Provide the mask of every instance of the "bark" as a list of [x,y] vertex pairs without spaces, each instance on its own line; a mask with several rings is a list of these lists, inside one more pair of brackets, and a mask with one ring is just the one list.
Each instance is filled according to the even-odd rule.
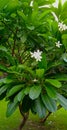
[[29,114],[29,112],[25,113],[22,112],[22,105],[20,103],[19,108],[20,112],[23,117],[23,118],[19,126],[18,130],[22,130],[22,129],[24,126],[28,118]]
[[48,113],[45,118],[41,119],[40,123],[41,122],[42,123],[46,122],[47,118],[50,116],[51,112],[48,112]]

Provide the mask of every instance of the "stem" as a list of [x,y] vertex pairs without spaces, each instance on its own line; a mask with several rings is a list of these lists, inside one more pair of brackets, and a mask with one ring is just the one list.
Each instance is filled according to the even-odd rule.
[[23,64],[22,63],[22,58],[20,54],[20,47],[18,45],[18,55],[19,63]]
[[23,118],[19,126],[18,130],[22,130],[22,129],[24,126],[28,118],[29,114],[29,112],[25,113],[22,112],[22,104],[19,104],[19,108],[20,112],[23,117]]
[[16,43],[16,39],[14,39],[14,43],[12,51],[12,56],[14,56],[15,45]]
[[[46,122],[47,118],[51,115],[52,112],[48,112],[48,113],[45,118],[44,118],[39,122],[43,123]],[[63,107],[59,105],[58,106],[57,110],[61,109]]]
[[44,118],[39,122],[43,123],[46,122],[47,118],[50,116],[51,112],[48,112],[48,113],[45,118]]
[[14,56],[14,54],[16,43],[16,38],[18,29],[17,28],[14,34],[14,44],[12,50],[12,56]]

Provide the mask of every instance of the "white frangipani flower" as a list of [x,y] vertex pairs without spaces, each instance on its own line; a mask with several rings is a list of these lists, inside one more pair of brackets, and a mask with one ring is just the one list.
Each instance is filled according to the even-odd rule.
[[62,23],[64,22],[59,22],[58,26],[60,31],[62,31],[67,30],[67,25],[65,24]]
[[35,79],[34,78],[33,82],[37,82],[39,80]]
[[56,47],[61,48],[59,47],[63,44],[61,44],[60,41],[56,42],[55,41]]
[[42,55],[42,51],[37,50],[37,51],[32,52],[34,53],[30,52],[31,56],[31,57],[36,59],[36,61],[41,61],[42,58],[41,53]]

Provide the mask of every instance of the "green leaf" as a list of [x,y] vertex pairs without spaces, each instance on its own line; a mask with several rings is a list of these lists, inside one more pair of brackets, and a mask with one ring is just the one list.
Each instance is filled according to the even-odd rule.
[[19,101],[19,102],[23,100],[24,96],[29,94],[30,88],[31,87],[27,87],[25,88],[18,93],[15,97],[14,100],[15,102]]
[[12,10],[14,10],[18,7],[19,1],[17,0],[3,0],[5,1],[1,0],[0,1],[0,10],[2,10],[9,11],[9,13],[14,11]]
[[14,101],[14,102],[18,102],[22,101],[25,95],[24,93],[24,89],[21,91],[15,96]]
[[12,56],[7,48],[1,45],[0,46],[0,52],[3,52],[3,57],[6,57],[8,59],[9,63],[13,65],[14,64],[15,64],[14,58]]
[[62,62],[60,61],[55,61],[53,64],[52,62],[48,64],[47,70],[52,69],[50,68],[56,67],[62,64]]
[[0,51],[2,51],[7,52],[7,51],[6,47],[0,45]]
[[18,105],[17,103],[13,102],[9,102],[7,106],[7,110],[6,115],[8,117],[12,115],[16,109]]
[[48,96],[52,98],[57,98],[56,92],[55,88],[49,85],[47,85],[45,86]]
[[4,85],[0,86],[0,95],[4,93],[5,91],[6,93],[6,91],[10,86],[12,84],[5,84],[7,85],[2,84]]
[[10,11],[14,10],[18,7],[19,1],[17,0],[9,0],[9,3],[7,3],[7,8],[6,6],[7,12],[9,10]]
[[32,31],[33,30],[36,28],[33,26],[27,25],[27,28]]
[[67,12],[66,14],[67,10],[67,1],[65,1],[62,7],[62,11],[60,17],[60,18],[63,22],[66,18],[67,20]]
[[62,56],[63,59],[66,63],[67,61],[67,53],[64,53]]
[[34,106],[33,106],[36,112],[39,116],[40,118],[44,118],[46,115],[46,109],[41,99],[39,98],[35,100]]
[[2,65],[0,65],[0,71],[4,72],[8,72],[8,68]]
[[46,72],[47,66],[47,61],[46,56],[43,52],[42,57],[41,63],[40,61],[38,64],[39,68],[44,69]]
[[64,45],[66,50],[67,50],[67,34],[63,34],[62,36],[62,40],[63,44]]
[[41,86],[33,85],[35,86],[32,86],[29,93],[29,97],[33,100],[39,97],[39,96],[41,92]]
[[22,17],[22,18],[25,22],[27,18],[26,17],[24,13],[22,12],[24,11],[20,11],[18,10],[17,12],[20,17]]
[[37,77],[42,78],[44,74],[44,69],[36,69],[36,76],[39,76]]
[[33,0],[37,2],[39,6],[43,6],[46,5],[51,4],[56,1],[54,0]]
[[1,10],[6,6],[9,1],[10,0],[3,0],[5,1],[1,0],[0,1],[0,10]]
[[57,94],[58,102],[59,102],[61,106],[65,108],[67,111],[67,99],[58,93]]
[[13,79],[5,78],[1,79],[0,80],[0,86],[3,84],[8,84],[14,81]]
[[62,4],[61,0],[59,0],[58,5],[58,13],[60,16],[62,9]]
[[37,19],[38,11],[38,3],[37,5],[36,1],[34,1],[33,4],[32,17],[32,22],[35,22],[35,19]]
[[24,86],[23,84],[18,84],[20,85],[17,85],[10,89],[10,90],[7,94],[7,98],[13,95],[22,89]]
[[23,70],[30,73],[33,77],[34,75],[34,71],[29,67],[25,65],[20,64],[16,67],[22,71]]
[[45,95],[41,95],[42,99],[43,102],[46,108],[51,112],[55,112],[57,110],[57,106],[55,100],[51,98],[46,94]]
[[31,87],[27,87],[24,89],[24,93],[25,95],[29,94],[30,88]]
[[55,78],[59,81],[67,81],[67,74],[58,74],[53,77]]
[[58,80],[54,79],[46,79],[45,82],[47,82],[54,86],[54,87],[58,88],[62,87],[62,85]]
[[21,38],[21,42],[24,43],[26,42],[27,38],[26,34],[24,34]]
[[45,10],[39,17],[38,19],[40,20],[44,18],[46,16],[52,11],[48,10]]
[[5,85],[1,87],[0,90],[0,95],[4,93],[7,89],[7,85]]

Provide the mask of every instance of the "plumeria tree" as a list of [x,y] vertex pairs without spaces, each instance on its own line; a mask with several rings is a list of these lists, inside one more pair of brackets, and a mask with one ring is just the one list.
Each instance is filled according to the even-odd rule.
[[23,0],[1,0],[0,3],[0,70],[2,74],[0,81],[0,100],[4,99],[8,102],[7,105],[7,109],[6,116],[9,117],[15,111],[18,106],[20,111],[20,112],[23,117],[23,120],[19,127],[19,130],[21,130],[25,123],[28,117],[30,109],[33,114],[38,114],[42,121],[46,121],[47,117],[53,112],[57,110],[61,107],[65,107],[63,108],[67,109],[67,93],[66,95],[67,89],[66,85],[67,83],[67,2],[65,2],[62,6],[61,0],[59,0],[58,7],[54,7],[53,4],[55,0]]

